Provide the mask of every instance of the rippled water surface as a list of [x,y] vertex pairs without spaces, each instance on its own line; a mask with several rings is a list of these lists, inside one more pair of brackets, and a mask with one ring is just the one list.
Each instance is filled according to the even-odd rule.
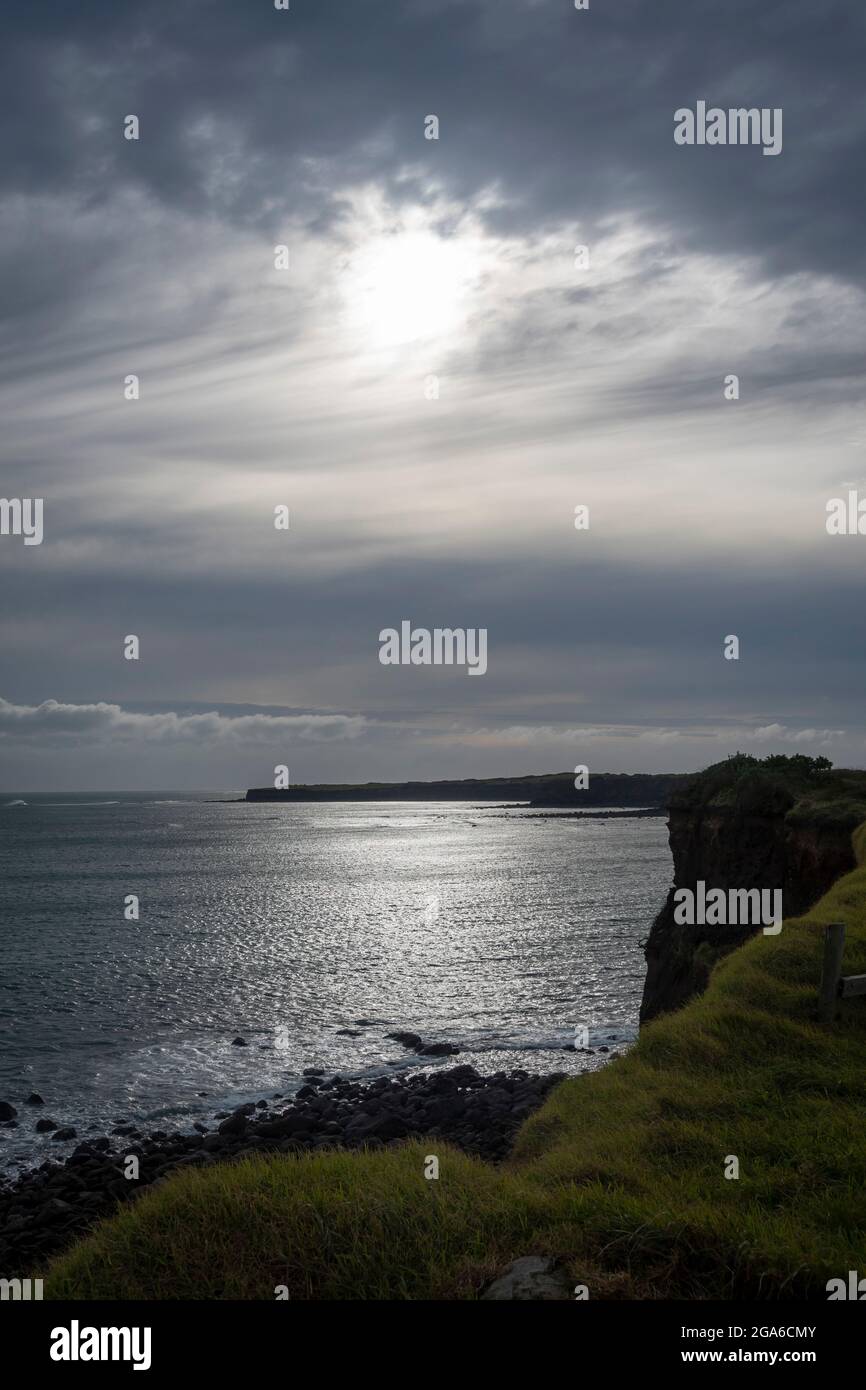
[[[454,1043],[480,1071],[518,1065],[531,1071],[573,1070],[604,1061],[562,1052],[579,1023],[591,1027],[591,1044],[614,1047],[635,1035],[644,968],[640,946],[671,878],[664,819],[605,821],[530,819],[526,811],[443,803],[294,805],[220,804],[168,794],[134,797],[118,793],[101,797],[2,797],[0,804],[0,1095],[19,1108],[19,1130],[0,1130],[0,1166],[45,1153],[51,1141],[32,1133],[36,1114],[20,1102],[33,1089],[46,1098],[45,1114],[80,1131],[134,1119],[183,1126],[225,1104],[294,1089],[307,1065],[361,1076],[418,1062],[384,1034],[398,1028]],[[124,899],[132,893],[140,899],[140,921],[124,920]]]

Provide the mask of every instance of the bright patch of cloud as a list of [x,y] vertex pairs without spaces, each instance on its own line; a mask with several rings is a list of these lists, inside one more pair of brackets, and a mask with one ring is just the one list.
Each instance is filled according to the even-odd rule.
[[184,715],[172,712],[148,713],[131,712],[111,703],[74,704],[48,700],[36,706],[14,705],[0,698],[0,738],[13,737],[17,739],[72,738],[83,743],[110,740],[134,740],[204,744],[232,742],[251,744],[262,743],[283,736],[304,741],[327,741],[356,738],[367,726],[362,716],[304,714],[280,716],[263,714],[228,716],[213,712]]

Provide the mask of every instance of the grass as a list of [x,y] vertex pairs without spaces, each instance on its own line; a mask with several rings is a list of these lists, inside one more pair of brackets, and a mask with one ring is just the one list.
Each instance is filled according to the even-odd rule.
[[[556,1254],[593,1298],[824,1297],[826,1280],[866,1266],[866,998],[845,1001],[833,1026],[814,1022],[824,923],[845,919],[848,931],[843,971],[866,974],[866,824],[853,836],[859,867],[836,883],[808,915],[786,922],[779,937],[758,936],[717,964],[703,997],[645,1027],[633,1051],[594,1074],[562,1083],[522,1128],[511,1161],[497,1170],[431,1139],[377,1152],[264,1157],[176,1175],[106,1222],[49,1266],[46,1297],[86,1299],[273,1299],[280,1284],[296,1299],[472,1299],[501,1265],[524,1254]],[[424,1179],[424,1158],[434,1152],[440,1160],[439,1180]],[[739,1179],[724,1178],[729,1155],[739,1160]]]

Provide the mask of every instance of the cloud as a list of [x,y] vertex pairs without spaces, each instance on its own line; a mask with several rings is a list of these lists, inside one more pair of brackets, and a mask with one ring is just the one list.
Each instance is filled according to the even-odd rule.
[[225,716],[215,711],[183,715],[174,712],[136,713],[111,703],[73,704],[47,700],[36,706],[16,705],[0,698],[0,737],[18,740],[71,739],[83,744],[114,740],[205,745],[232,744],[260,744],[283,738],[311,742],[328,742],[356,738],[365,730],[366,722],[362,716],[304,714],[279,716],[264,714]]
[[[611,768],[663,761],[694,766],[728,740],[843,744],[845,756],[861,756],[859,725],[866,683],[859,538],[829,539],[824,506],[861,467],[866,346],[862,72],[866,11],[860,0],[618,0],[579,14],[567,0],[293,0],[290,12],[231,0],[80,1],[72,6],[12,6],[0,55],[0,102],[8,155],[0,172],[0,399],[6,495],[45,498],[45,544],[25,550],[13,536],[0,540],[6,704],[0,705],[4,777],[45,782],[263,781],[268,764],[245,751],[274,737],[298,741],[308,780],[498,773],[510,748],[527,772],[552,749],[563,766],[583,738]],[[376,634],[406,617],[423,626],[487,626],[489,674],[461,685],[447,671],[387,671],[378,664]],[[749,148],[676,148],[672,113],[702,97],[715,104],[784,107],[785,151],[775,160]],[[141,636],[142,662],[122,661],[122,636]],[[722,637],[739,634],[743,660],[723,662]],[[291,274],[274,271],[273,246],[290,244]],[[141,116],[141,140],[121,138],[126,113]],[[590,506],[591,530],[574,532],[574,505]],[[76,740],[101,740],[99,757],[74,756]],[[423,140],[424,116],[440,116],[440,141]],[[290,507],[291,531],[274,530],[274,505]],[[723,400],[725,374],[740,376],[740,400]],[[140,376],[141,400],[123,399],[126,374]],[[590,246],[589,273],[575,270],[574,247]],[[438,400],[423,394],[429,373],[440,379]],[[12,733],[27,746],[15,764]]]
[[[623,0],[579,14],[564,0],[491,5],[488,0],[327,0],[295,0],[289,12],[227,0],[178,0],[168,14],[162,0],[138,0],[133,7],[92,0],[47,16],[34,6],[15,6],[6,18],[0,75],[7,113],[3,187],[29,195],[49,187],[83,203],[102,200],[109,189],[136,188],[165,204],[273,231],[291,209],[314,231],[341,219],[346,188],[375,179],[396,199],[418,200],[437,186],[464,203],[488,193],[490,223],[522,231],[579,214],[589,226],[627,206],[676,231],[685,246],[757,252],[779,272],[815,267],[854,278],[864,276],[862,149],[866,118],[859,96],[866,24],[860,0],[763,0],[688,0]],[[759,150],[677,148],[673,141],[673,112],[699,98],[721,105],[784,107],[786,147],[778,160],[761,159]],[[139,114],[143,136],[137,144],[120,138],[125,114]],[[441,117],[441,140],[424,142],[423,121],[429,111]]]
[[764,743],[776,743],[780,742],[816,746],[825,746],[847,736],[845,730],[805,728],[807,729],[791,729],[779,724],[772,724],[757,728],[747,733],[742,734],[742,738]]
[[[585,742],[604,741],[609,746],[635,739],[647,744],[669,745],[687,744],[692,740],[722,742],[726,747],[740,743],[753,743],[771,747],[783,743],[823,746],[848,737],[846,731],[808,728],[796,729],[777,723],[758,727],[740,726],[649,727],[638,725],[597,724],[580,727],[561,725],[512,725],[499,728],[450,729],[443,733],[430,736],[424,741],[482,748],[524,748],[562,746],[577,751]],[[717,756],[707,749],[707,759]]]

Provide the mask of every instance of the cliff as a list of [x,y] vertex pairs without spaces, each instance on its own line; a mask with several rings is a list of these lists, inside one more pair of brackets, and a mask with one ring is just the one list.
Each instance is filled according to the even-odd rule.
[[642,1023],[679,1007],[706,988],[714,964],[760,930],[760,926],[679,925],[674,918],[674,893],[681,888],[694,890],[701,879],[708,889],[781,889],[785,918],[799,917],[827,892],[833,882],[855,867],[851,833],[866,817],[866,773],[824,770],[803,776],[795,758],[787,769],[783,760],[768,760],[775,768],[752,760],[736,759],[709,769],[673,792],[669,807],[669,840],[673,858],[674,882],[645,944],[647,970],[640,1016]]

